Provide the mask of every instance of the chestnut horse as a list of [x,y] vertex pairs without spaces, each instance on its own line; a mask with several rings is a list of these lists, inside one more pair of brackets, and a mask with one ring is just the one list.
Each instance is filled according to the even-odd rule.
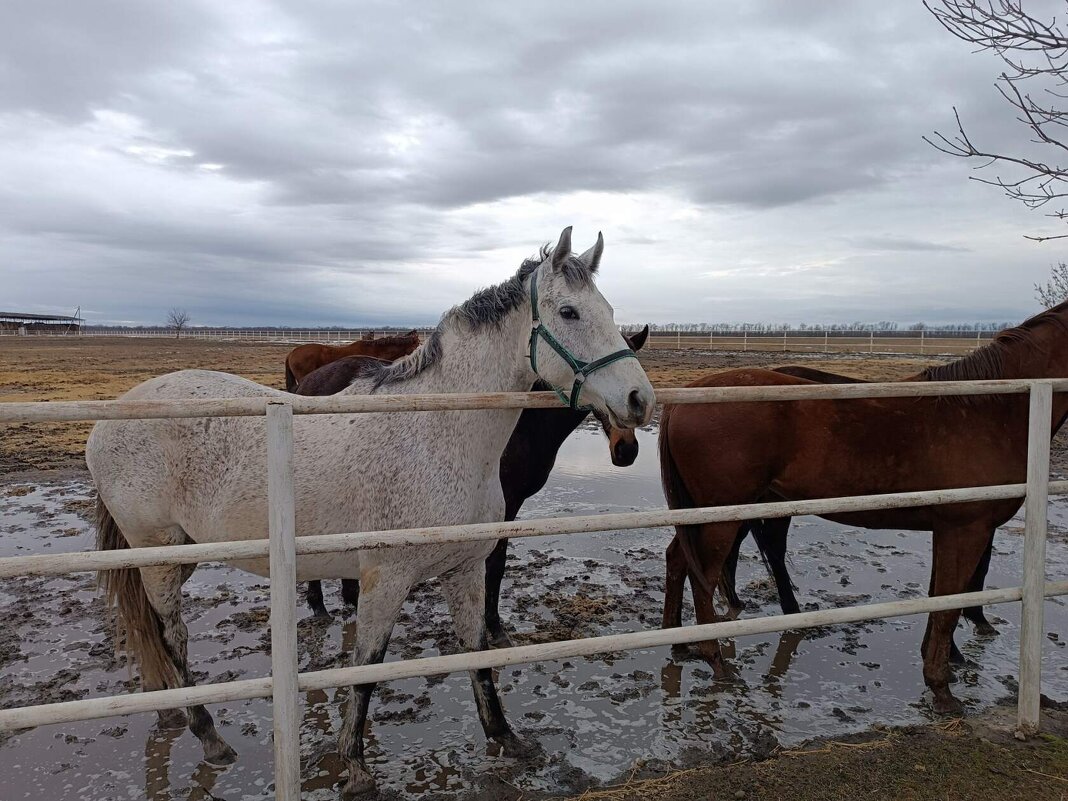
[[[733,613],[740,612],[743,605],[736,591],[736,572],[740,549],[745,537],[752,533],[764,565],[775,581],[781,608],[784,614],[797,614],[800,610],[786,563],[787,539],[791,517],[744,521],[740,526],[736,539],[724,565],[720,588]],[[667,556],[667,585],[673,597],[664,606],[671,611],[672,619],[666,626],[681,626],[681,596],[687,572],[685,556],[676,537],[669,546]],[[798,365],[787,365],[772,371],[825,384],[844,384],[869,383],[861,379]],[[998,634],[996,630],[986,617],[981,606],[964,608],[961,615],[974,625],[977,633],[984,635]],[[983,590],[992,555],[993,540],[992,536],[968,588],[969,592]],[[964,659],[955,642],[951,642],[951,662],[963,663]],[[911,381],[927,380],[923,372],[902,380]]]
[[367,356],[388,361],[392,361],[412,353],[420,345],[420,336],[413,330],[403,335],[387,336],[375,339],[372,331],[361,339],[342,346],[336,346],[313,343],[301,345],[290,351],[285,360],[285,378],[287,391],[294,392],[298,383],[307,375],[322,366],[347,356]]
[[[501,457],[500,478],[505,499],[505,521],[515,520],[523,503],[543,488],[549,477],[559,450],[566,438],[586,419],[588,412],[559,408],[524,409]],[[373,371],[376,360],[365,357],[346,357],[317,369],[298,384],[296,394],[315,396],[330,395],[340,391],[366,372]],[[501,539],[486,561],[485,619],[490,643],[496,647],[506,647],[511,643],[500,617],[499,602],[507,555],[508,539]],[[630,466],[638,455],[638,443],[633,430],[615,428],[602,418],[598,418],[608,438],[611,460],[617,466]],[[306,600],[317,617],[328,618],[320,581],[310,581]],[[348,604],[357,605],[359,596],[358,580],[342,579],[342,598]],[[650,329],[646,325],[640,332],[623,336],[630,348],[638,352],[645,343]],[[539,381],[533,385],[532,391],[548,390],[549,386]]]
[[[1028,401],[1024,394],[957,398],[930,397],[703,404],[665,407],[661,418],[660,453],[664,488],[670,508],[679,508],[862,495],[1015,483],[1025,481]],[[936,596],[966,591],[996,528],[1011,519],[1022,503],[1017,499],[823,515],[826,519],[864,528],[932,531],[933,558],[930,594]],[[991,344],[958,361],[923,371],[923,380],[962,380],[1060,378],[1068,376],[1068,303],[1064,303],[998,335]],[[716,523],[675,529],[689,565],[698,623],[716,621],[710,589],[718,582],[738,532],[738,523]],[[960,711],[960,705],[949,690],[949,645],[961,610],[930,613],[921,649],[924,679],[932,691],[936,712]],[[805,385],[814,382],[768,370],[744,369],[705,376],[689,386]],[[726,670],[716,641],[701,643],[702,653],[719,675]],[[1068,395],[1058,394],[1053,402],[1053,434],[1068,415]],[[665,608],[665,623],[674,623],[672,610]]]

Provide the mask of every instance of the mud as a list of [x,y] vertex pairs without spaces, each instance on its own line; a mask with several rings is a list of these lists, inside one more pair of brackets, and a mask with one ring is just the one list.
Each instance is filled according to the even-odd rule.
[[[841,738],[879,726],[912,726],[936,721],[927,704],[918,654],[924,619],[908,618],[738,639],[727,648],[739,672],[732,682],[715,682],[705,664],[686,650],[652,649],[499,670],[501,695],[514,726],[545,749],[541,759],[522,764],[496,755],[483,739],[466,676],[407,680],[380,687],[373,701],[368,745],[371,767],[384,794],[394,798],[481,799],[572,795],[625,780],[713,763],[763,758],[816,738]],[[268,701],[217,704],[211,711],[241,759],[227,770],[206,766],[192,734],[155,731],[153,714],[22,731],[0,741],[1,798],[257,800],[271,796],[271,731]],[[628,631],[659,625],[667,530],[636,530],[513,542],[501,609],[519,644]],[[57,578],[5,580],[0,589],[0,707],[133,692],[137,689],[122,660],[115,658],[105,615],[88,574]],[[800,518],[791,532],[791,567],[804,609],[922,596],[928,581],[929,536],[910,532],[854,530],[812,518]],[[262,676],[269,671],[268,582],[218,565],[203,565],[188,583],[185,606],[198,682]],[[642,454],[629,470],[611,467],[602,434],[582,429],[566,444],[545,492],[528,502],[525,516],[595,513],[662,507],[653,431],[640,432]],[[90,548],[90,492],[83,473],[50,482],[41,476],[0,486],[0,556]],[[1005,604],[987,610],[1001,634],[981,639],[962,626],[957,639],[970,663],[958,669],[955,690],[973,716],[1014,696],[1019,608]],[[334,753],[340,691],[307,693],[301,735],[305,799],[334,799],[342,767]],[[456,645],[437,586],[431,581],[407,602],[390,647],[389,660],[454,651]],[[301,670],[343,665],[356,637],[354,619],[332,582],[326,586],[333,622],[302,619],[299,633]],[[1068,606],[1058,598],[1047,603],[1043,690],[1052,701],[1068,701]],[[750,616],[779,614],[777,599],[751,544],[745,545],[738,583]],[[1017,518],[998,534],[988,587],[1018,584],[1022,526]],[[1050,577],[1068,573],[1068,499],[1051,502]]]

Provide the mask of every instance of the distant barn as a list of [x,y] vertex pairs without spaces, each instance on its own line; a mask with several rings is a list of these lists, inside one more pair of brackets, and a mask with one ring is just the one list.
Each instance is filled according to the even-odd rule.
[[10,312],[0,312],[0,333],[48,333],[57,334],[68,333],[77,334],[83,321],[79,316],[46,315]]

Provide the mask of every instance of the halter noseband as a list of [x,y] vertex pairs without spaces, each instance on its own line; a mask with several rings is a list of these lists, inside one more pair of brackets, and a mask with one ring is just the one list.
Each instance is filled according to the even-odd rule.
[[[564,404],[577,411],[592,411],[592,406],[578,406],[578,400],[586,378],[594,372],[624,358],[637,358],[636,354],[629,348],[617,351],[588,363],[579,359],[557,340],[541,321],[538,309],[537,280],[537,270],[531,275],[530,294],[532,310],[532,328],[529,341],[529,357],[533,371],[548,384]],[[572,368],[575,377],[569,398],[558,386],[539,375],[537,364],[537,345],[540,337]]]

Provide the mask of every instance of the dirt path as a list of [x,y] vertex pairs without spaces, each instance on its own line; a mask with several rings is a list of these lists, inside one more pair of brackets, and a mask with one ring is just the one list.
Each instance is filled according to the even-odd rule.
[[1004,706],[969,721],[955,720],[943,724],[870,731],[851,737],[815,741],[777,754],[763,761],[743,761],[649,777],[633,776],[628,782],[574,797],[574,801],[701,801],[712,799],[759,799],[763,801],[838,801],[842,799],[916,801],[1065,801],[1068,791],[1068,707],[1044,711],[1045,735],[1022,744],[1011,736],[1013,709]]

